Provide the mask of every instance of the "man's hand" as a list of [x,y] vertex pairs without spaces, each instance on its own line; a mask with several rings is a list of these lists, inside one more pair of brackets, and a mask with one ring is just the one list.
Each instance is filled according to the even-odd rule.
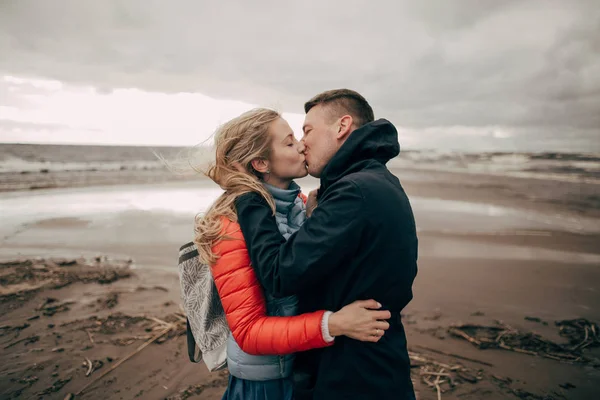
[[317,206],[318,205],[317,198],[318,190],[320,189],[315,189],[311,191],[310,191],[307,199],[306,206],[306,213],[307,217],[311,217],[312,213]]

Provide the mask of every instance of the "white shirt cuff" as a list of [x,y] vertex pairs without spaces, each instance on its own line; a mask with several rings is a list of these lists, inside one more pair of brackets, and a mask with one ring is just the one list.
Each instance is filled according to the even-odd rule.
[[323,314],[321,325],[322,336],[324,340],[324,341],[329,343],[334,341],[336,339],[330,335],[328,323],[329,323],[329,318],[333,312],[329,311],[325,311],[324,316]]

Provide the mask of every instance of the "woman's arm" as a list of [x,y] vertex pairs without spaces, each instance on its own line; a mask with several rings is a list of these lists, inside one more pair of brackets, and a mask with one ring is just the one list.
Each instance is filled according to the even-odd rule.
[[221,256],[211,268],[214,279],[226,316],[229,326],[236,341],[243,351],[250,354],[271,355],[287,354],[317,348],[325,347],[334,343],[323,340],[322,323],[325,310],[289,317],[266,317],[266,304],[262,288],[252,267],[244,239],[238,224],[222,219],[225,226],[224,233],[228,238],[218,242],[212,250]]
[[262,288],[252,267],[244,239],[238,224],[225,219],[221,220],[225,226],[224,233],[228,238],[216,244],[213,249],[221,258],[210,268],[231,330],[234,338],[243,351],[249,354],[264,355],[280,355],[329,346],[334,340],[328,341],[324,337],[328,332],[332,336],[344,335],[357,340],[369,342],[378,342],[390,325],[385,321],[391,317],[390,311],[377,311],[382,306],[373,300],[356,301],[325,318],[325,310],[288,317],[271,317],[266,315],[266,303]]

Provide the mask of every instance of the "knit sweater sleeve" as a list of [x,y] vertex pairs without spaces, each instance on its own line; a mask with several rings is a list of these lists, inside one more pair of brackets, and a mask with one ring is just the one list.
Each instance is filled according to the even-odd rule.
[[244,352],[257,355],[282,355],[317,348],[325,347],[333,343],[324,339],[322,328],[325,311],[319,311],[288,317],[270,317],[266,315],[266,302],[262,288],[251,265],[248,253],[239,225],[226,220],[224,231],[228,238],[219,242],[213,247],[213,251],[220,256],[215,264],[210,267],[233,337]]

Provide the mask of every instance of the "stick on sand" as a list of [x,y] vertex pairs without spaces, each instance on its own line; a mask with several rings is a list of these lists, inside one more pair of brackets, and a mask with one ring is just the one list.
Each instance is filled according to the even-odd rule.
[[75,394],[77,396],[81,395],[85,390],[98,381],[114,370],[123,363],[130,358],[141,351],[147,346],[152,343],[172,329],[174,325],[169,325],[159,333],[140,346],[134,351],[119,361],[112,367],[108,370],[103,373],[83,387],[80,391]]
[[493,364],[482,361],[475,359],[466,357],[451,353],[449,353],[435,349],[419,345],[415,346],[438,354],[444,355],[455,358],[476,363],[487,366],[493,367]]

